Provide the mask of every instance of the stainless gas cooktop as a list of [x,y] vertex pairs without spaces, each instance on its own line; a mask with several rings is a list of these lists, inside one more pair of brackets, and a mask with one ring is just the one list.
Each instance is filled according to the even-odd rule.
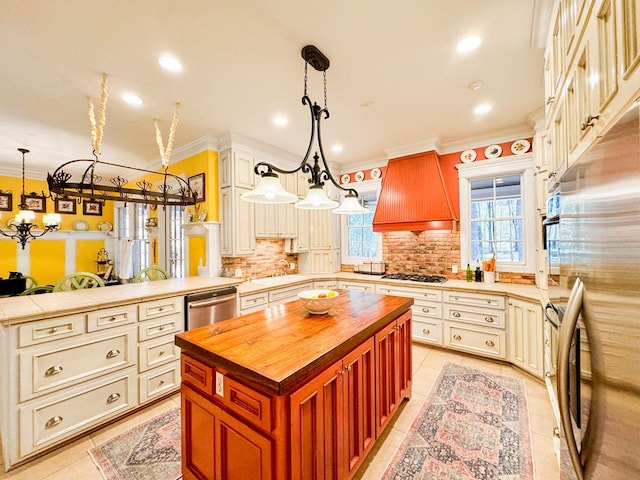
[[417,282],[432,283],[442,283],[446,282],[447,278],[443,276],[435,275],[410,274],[402,273],[394,273],[392,274],[387,274],[381,277],[387,279],[400,280],[404,280]]

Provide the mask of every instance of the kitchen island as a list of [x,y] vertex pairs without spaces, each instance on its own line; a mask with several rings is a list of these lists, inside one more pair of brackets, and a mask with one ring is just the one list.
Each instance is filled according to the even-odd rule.
[[392,418],[402,400],[411,396],[411,307],[414,299],[340,290],[340,295],[327,315],[311,315],[299,300],[177,335],[176,344],[182,349],[181,370],[183,479],[271,479],[352,478],[377,439]]

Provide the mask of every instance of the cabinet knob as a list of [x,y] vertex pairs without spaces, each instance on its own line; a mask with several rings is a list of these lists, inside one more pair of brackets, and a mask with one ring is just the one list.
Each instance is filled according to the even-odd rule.
[[594,122],[600,118],[599,114],[596,115],[588,115],[585,117],[585,121],[583,123],[582,122],[580,127],[581,131],[583,131],[590,127],[594,127]]
[[165,352],[166,351],[162,350],[160,351],[159,352],[159,356],[161,356],[165,354]]
[[453,311],[452,314],[452,316],[456,318],[460,318],[461,316],[460,312],[456,311]]
[[49,377],[50,376],[56,375],[62,372],[64,368],[60,365],[55,365],[57,366],[52,366],[48,368],[45,372],[45,376]]
[[556,176],[557,174],[556,172],[552,172],[548,174],[548,179],[550,179]]
[[164,327],[166,326],[162,325],[160,327],[159,325],[159,330],[162,331],[166,328]]
[[429,335],[430,334],[430,330],[428,329],[424,329],[422,330],[425,335]]
[[120,353],[119,349],[113,349],[109,351],[108,351],[106,355],[106,358],[111,359],[117,357]]
[[549,96],[546,101],[546,105],[550,105],[554,103],[555,99],[555,96]]
[[116,320],[116,317],[115,316],[111,316],[108,321],[112,322]]
[[347,371],[351,371],[352,370],[352,366],[351,365],[347,365],[346,369]]
[[495,343],[491,340],[487,340],[486,342],[485,340],[485,344],[490,347],[494,347],[495,345]]
[[114,393],[110,395],[109,395],[107,399],[107,403],[113,403],[120,399],[121,395],[118,393]]
[[458,341],[459,341],[463,338],[460,335],[456,334],[452,336],[454,337],[453,338]]
[[162,385],[165,383],[165,380],[160,380],[159,384]]
[[493,323],[494,322],[494,318],[490,316],[488,316],[484,318],[485,321],[489,323]]
[[58,328],[57,330],[57,327],[51,327],[49,331],[49,333],[53,334],[57,332]]
[[430,313],[430,309],[426,307],[423,307],[422,310],[425,313]]
[[160,305],[159,310],[161,313],[164,309],[164,307],[162,306],[161,307]]
[[59,424],[63,421],[63,417],[59,416],[55,416],[51,418],[45,423],[45,427],[47,428],[51,428]]

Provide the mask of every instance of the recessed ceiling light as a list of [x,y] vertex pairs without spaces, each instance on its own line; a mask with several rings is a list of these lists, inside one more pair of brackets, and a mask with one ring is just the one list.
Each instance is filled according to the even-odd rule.
[[282,116],[278,116],[273,119],[273,123],[278,126],[284,126],[288,124],[288,120],[286,117]]
[[492,110],[492,105],[488,104],[479,104],[474,110],[474,114],[479,115],[485,114]]
[[335,153],[341,153],[343,151],[343,147],[340,145],[335,145],[330,149]]
[[142,99],[138,96],[132,93],[125,93],[121,95],[121,97],[125,102],[131,105],[138,106],[143,104],[143,103]]
[[471,36],[462,39],[457,46],[457,51],[462,53],[469,52],[477,48],[481,44],[482,40],[480,37],[475,36]]
[[475,80],[475,81],[470,82],[467,86],[468,89],[473,90],[477,90],[481,88],[483,84],[483,82],[479,80]]
[[166,70],[174,72],[178,72],[182,71],[183,67],[181,63],[178,59],[174,57],[169,55],[165,55],[160,57],[158,61],[161,66]]

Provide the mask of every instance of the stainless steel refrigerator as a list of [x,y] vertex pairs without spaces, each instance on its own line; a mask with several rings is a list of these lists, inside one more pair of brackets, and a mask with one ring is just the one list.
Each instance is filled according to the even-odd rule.
[[615,480],[640,479],[640,122],[638,106],[634,106],[574,165],[563,175],[560,185],[559,247],[560,267],[559,285],[549,290],[550,300],[561,312],[557,370],[557,390],[561,416],[561,479]]

